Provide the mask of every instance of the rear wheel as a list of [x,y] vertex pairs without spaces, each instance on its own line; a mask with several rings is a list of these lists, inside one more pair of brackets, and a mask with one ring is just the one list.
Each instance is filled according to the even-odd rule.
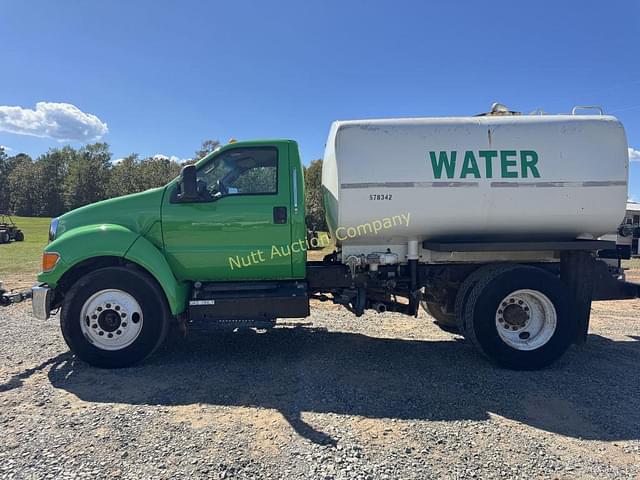
[[15,238],[16,241],[20,242],[24,240],[24,233],[21,231],[20,231],[16,233]]
[[95,271],[79,279],[65,296],[61,316],[61,326],[64,339],[71,350],[81,359],[95,366],[106,368],[114,368],[130,366],[146,358],[162,343],[168,330],[169,310],[163,293],[154,280],[144,273],[134,269],[122,267],[107,267]]
[[0,244],[9,243],[10,239],[9,234],[6,232],[0,232]]
[[504,271],[509,270],[518,266],[517,264],[511,264],[505,263],[503,264],[493,264],[482,266],[477,269],[467,276],[458,289],[455,300],[455,308],[456,324],[460,332],[464,335],[465,324],[464,313],[469,295],[477,283],[488,275],[493,275],[499,271]]
[[477,346],[481,352],[500,365],[517,370],[532,370],[546,367],[562,356],[571,344],[571,335],[575,330],[569,311],[568,292],[566,287],[557,277],[542,269],[528,266],[511,266],[511,268],[490,269],[471,289],[463,311],[465,336]]
[[459,331],[456,320],[455,314],[449,313],[445,310],[446,306],[437,302],[427,302],[425,299],[420,302],[425,311],[435,320],[434,323],[441,329],[449,333],[459,333]]

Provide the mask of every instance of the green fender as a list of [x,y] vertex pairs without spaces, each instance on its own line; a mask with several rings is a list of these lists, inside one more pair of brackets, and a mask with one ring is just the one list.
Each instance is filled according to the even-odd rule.
[[161,251],[145,238],[140,236],[126,253],[125,258],[143,267],[154,276],[164,291],[170,308],[173,315],[177,315],[185,311],[189,293],[189,284],[185,282],[178,282],[175,277],[170,267]]
[[189,290],[189,284],[176,280],[165,258],[159,249],[142,236],[120,225],[110,224],[90,225],[75,228],[65,233],[45,247],[44,252],[56,252],[61,256],[57,265],[50,272],[43,272],[38,275],[38,280],[55,287],[63,275],[73,267],[81,262],[97,257],[112,256],[124,258],[143,267],[158,281],[166,296],[172,314],[177,315],[183,312],[186,308]]

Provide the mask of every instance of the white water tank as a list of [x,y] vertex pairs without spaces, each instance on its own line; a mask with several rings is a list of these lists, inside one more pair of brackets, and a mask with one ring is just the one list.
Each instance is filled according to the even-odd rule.
[[[409,240],[485,241],[496,240],[567,240],[579,238],[591,239],[616,230],[624,216],[627,197],[628,159],[627,141],[623,127],[615,117],[604,115],[507,115],[493,116],[334,121],[329,134],[324,157],[322,180],[327,220],[333,236],[343,245],[383,245],[404,244]],[[408,214],[408,225],[397,223],[376,233],[361,227],[355,236],[347,235],[347,228],[370,224],[374,221]]]

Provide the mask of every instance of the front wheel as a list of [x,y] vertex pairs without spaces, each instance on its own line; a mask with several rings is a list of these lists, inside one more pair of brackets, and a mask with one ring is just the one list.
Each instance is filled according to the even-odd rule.
[[129,366],[141,361],[153,353],[165,338],[168,328],[169,310],[163,293],[152,278],[146,274],[135,269],[122,267],[108,267],[99,269],[86,275],[76,282],[66,295],[61,314],[61,327],[64,338],[71,351],[81,359],[94,366],[105,368],[116,368]]
[[508,368],[519,370],[532,370],[546,367],[563,355],[570,345],[575,327],[570,313],[567,288],[557,277],[546,271],[536,267],[524,266],[514,266],[510,268],[499,268],[491,270],[473,286],[463,309],[465,334],[484,354],[497,363]]

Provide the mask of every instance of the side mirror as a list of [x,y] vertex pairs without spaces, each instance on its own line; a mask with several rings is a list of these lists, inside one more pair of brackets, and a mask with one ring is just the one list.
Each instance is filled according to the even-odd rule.
[[183,167],[180,174],[180,179],[181,191],[178,195],[178,198],[182,201],[194,201],[199,199],[196,175],[196,169],[195,165],[191,164]]

